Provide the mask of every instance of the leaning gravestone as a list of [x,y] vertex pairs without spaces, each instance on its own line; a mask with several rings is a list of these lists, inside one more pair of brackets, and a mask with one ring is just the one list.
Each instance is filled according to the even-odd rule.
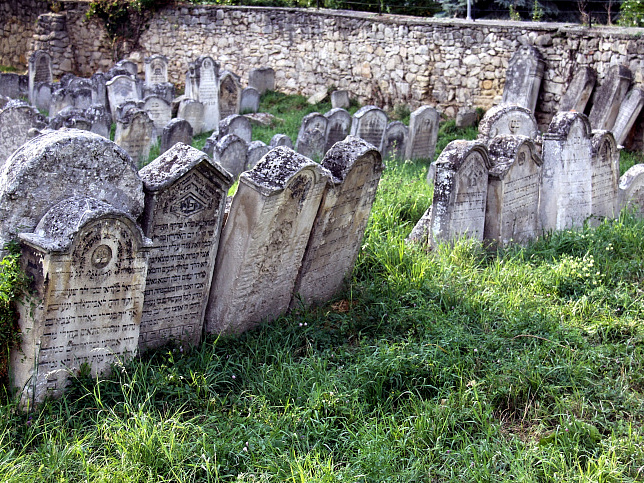
[[156,54],[158,55],[153,55],[144,59],[145,83],[147,85],[163,84],[168,82],[168,60],[166,56]]
[[633,210],[637,215],[642,216],[644,213],[644,164],[636,164],[627,170],[619,181],[618,190],[618,201],[620,210],[626,208]]
[[53,83],[53,78],[51,66],[51,56],[45,51],[41,50],[37,50],[30,56],[28,64],[28,71],[29,93],[28,98],[30,103],[35,105],[34,89],[37,83]]
[[371,145],[359,138],[349,137],[335,144],[326,154],[321,164],[331,172],[332,179],[324,193],[309,239],[294,289],[294,296],[291,305],[297,305],[300,301],[307,305],[327,302],[341,289],[343,284],[352,271],[359,252],[381,175],[384,169],[380,153]]
[[557,113],[551,122],[548,131],[543,137],[543,161],[540,200],[540,221],[543,231],[569,229],[573,227],[580,227],[591,214],[592,194],[592,152],[590,123],[585,115],[570,111]]
[[155,132],[155,137],[160,136],[165,126],[169,123],[172,118],[171,114],[171,104],[164,99],[156,96],[148,96],[143,103],[142,108],[148,115],[154,124]]
[[116,120],[116,110],[118,106],[128,101],[138,101],[139,99],[136,83],[134,79],[128,76],[118,75],[107,82],[106,85],[112,118]]
[[71,379],[86,365],[93,377],[109,372],[111,365],[136,355],[147,267],[147,240],[132,217],[108,204],[93,198],[75,197],[59,202],[46,213],[32,233],[20,233],[22,245],[21,265],[33,282],[34,297],[33,304],[19,305],[21,346],[11,354],[11,362],[15,388],[21,391],[22,407],[33,407],[48,398],[60,396]]
[[222,224],[227,192],[232,182],[232,176],[202,152],[180,142],[139,172],[144,184],[146,199],[142,225],[144,232],[154,242],[149,258],[139,344],[142,350],[160,347],[172,340],[194,346],[201,341],[204,317]]
[[46,125],[46,119],[34,108],[21,101],[12,101],[7,103],[4,109],[0,110],[0,168],[13,152],[33,137],[34,131],[44,129]]
[[241,333],[266,320],[271,320],[287,311],[292,297],[295,282],[325,187],[331,174],[319,165],[287,148],[279,147],[269,152],[253,169],[242,174],[221,238],[206,315],[206,333]]
[[148,160],[152,144],[156,141],[154,124],[146,112],[136,109],[129,109],[122,118],[117,120],[114,141],[128,153],[136,166],[140,166]]
[[222,166],[236,178],[242,173],[245,168],[247,160],[248,143],[234,134],[229,134],[222,137],[217,143],[214,151],[212,155],[214,159],[218,161]]
[[170,121],[164,128],[162,132],[161,138],[160,153],[163,154],[173,146],[180,142],[189,146],[192,144],[193,132],[190,123],[183,119],[175,118]]
[[406,159],[432,159],[435,154],[435,149],[438,135],[439,115],[435,108],[428,106],[422,106],[410,114],[409,135],[404,155]]
[[296,142],[296,151],[301,154],[312,159],[317,160],[321,159],[325,153],[327,128],[328,122],[327,118],[319,113],[315,112],[307,115],[302,119],[301,125]]
[[489,172],[484,233],[485,241],[500,247],[512,242],[524,244],[540,235],[538,213],[540,190],[540,181],[542,160],[537,154],[537,149],[532,139],[524,136],[501,135],[491,139],[488,144],[489,156],[492,167]]
[[247,158],[246,165],[244,171],[247,171],[254,168],[255,165],[269,152],[271,148],[261,141],[252,141],[248,146]]
[[0,172],[0,247],[17,237],[18,232],[31,232],[49,208],[63,199],[74,196],[88,196],[100,199],[129,214],[135,219],[141,214],[143,207],[143,193],[141,180],[130,158],[124,150],[111,141],[91,132],[70,129],[48,132],[28,141],[9,158]]
[[502,99],[502,104],[511,105],[518,105],[526,108],[534,113],[545,66],[545,61],[540,51],[532,46],[524,45],[517,50],[510,60],[508,65]]
[[248,85],[256,89],[260,94],[264,94],[267,91],[275,91],[275,72],[272,68],[264,67],[250,70],[249,75],[249,80]]
[[252,87],[248,87],[243,89],[241,93],[240,104],[240,114],[255,113],[259,111],[260,99],[260,95],[258,90]]
[[629,91],[620,106],[616,120],[613,127],[612,132],[618,145],[622,146],[632,128],[644,105],[644,89],[637,87]]
[[478,140],[485,143],[490,139],[500,135],[509,135],[514,136],[519,135],[528,137],[535,140],[539,137],[539,131],[536,119],[532,112],[526,108],[518,106],[507,106],[502,105],[494,107],[486,112],[479,124],[479,129]]
[[235,134],[248,143],[250,143],[252,138],[252,126],[250,120],[244,116],[235,114],[228,116],[219,123],[218,134],[217,133],[219,139],[228,134]]
[[619,151],[613,134],[608,131],[594,131],[592,134],[592,156],[591,160],[592,164],[591,191],[591,215],[599,219],[615,217],[619,213],[618,208],[618,188],[620,167],[619,164]]
[[219,80],[219,101],[220,117],[224,118],[235,114],[239,114],[240,110],[241,86],[238,80],[231,72],[225,71],[222,74]]
[[560,111],[575,111],[583,113],[590,98],[591,94],[596,82],[596,73],[594,69],[588,66],[581,66],[575,73],[568,87],[562,96],[559,108]]
[[339,108],[348,109],[350,106],[350,102],[349,91],[345,90],[336,90],[331,93],[331,103],[333,109]]
[[602,84],[596,92],[593,101],[593,105],[589,115],[589,120],[593,130],[612,130],[619,112],[620,106],[626,95],[633,78],[632,72],[626,67],[622,65],[613,65],[609,70]]
[[395,121],[388,124],[383,141],[383,157],[386,158],[403,159],[406,151],[406,145],[409,133],[409,129],[400,121]]
[[275,134],[272,138],[270,144],[270,148],[281,146],[287,147],[291,149],[293,148],[293,143],[289,136],[284,134]]
[[351,135],[361,138],[370,143],[380,150],[382,149],[382,142],[388,121],[386,113],[381,109],[374,106],[364,106],[354,114],[351,127]]
[[200,102],[193,99],[185,99],[180,102],[177,115],[177,118],[185,119],[192,127],[194,136],[200,134],[204,131],[204,105]]
[[328,119],[326,138],[325,152],[329,150],[336,142],[342,141],[350,134],[352,118],[350,114],[345,109],[339,108],[334,108],[323,115]]

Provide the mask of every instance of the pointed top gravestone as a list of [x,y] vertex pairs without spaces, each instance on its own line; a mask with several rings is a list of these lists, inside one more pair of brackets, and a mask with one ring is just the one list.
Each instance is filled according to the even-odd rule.
[[35,104],[34,89],[37,83],[49,83],[53,82],[53,78],[51,64],[51,57],[49,53],[41,50],[37,50],[29,57],[28,70],[28,87],[29,91],[28,96],[30,103]]
[[503,92],[502,103],[522,106],[534,113],[545,68],[545,61],[543,56],[539,50],[532,46],[524,45],[517,50],[510,60],[508,66],[506,73],[506,80]]
[[224,118],[231,115],[239,114],[240,110],[241,93],[242,89],[240,84],[236,77],[233,73],[224,70],[219,80],[219,100],[220,118]]

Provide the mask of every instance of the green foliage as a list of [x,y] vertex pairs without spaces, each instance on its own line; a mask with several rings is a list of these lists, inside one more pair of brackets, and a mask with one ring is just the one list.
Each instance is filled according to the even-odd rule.
[[538,0],[534,0],[534,2],[532,10],[532,21],[537,22],[539,22],[543,20],[544,14],[544,10]]
[[17,72],[17,69],[14,67],[10,66],[0,65],[0,72],[8,73]]
[[629,27],[644,27],[644,1],[640,0],[624,0],[620,9],[620,16],[618,21],[619,25]]
[[519,21],[521,20],[521,16],[519,12],[518,12],[513,4],[509,4],[509,16],[511,20],[515,21]]

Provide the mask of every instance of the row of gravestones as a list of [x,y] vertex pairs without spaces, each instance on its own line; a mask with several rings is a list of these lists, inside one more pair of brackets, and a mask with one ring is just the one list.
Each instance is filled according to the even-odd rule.
[[334,146],[320,165],[286,147],[274,148],[251,170],[241,175],[237,192],[226,212],[227,192],[233,181],[232,175],[202,152],[180,142],[138,172],[126,152],[113,142],[90,132],[71,129],[44,133],[26,143],[11,156],[0,175],[0,244],[19,238],[22,247],[21,265],[32,281],[32,295],[19,306],[21,345],[11,353],[12,380],[21,394],[23,406],[37,404],[47,397],[60,395],[71,377],[85,364],[94,376],[110,369],[111,364],[145,350],[173,342],[196,346],[207,333],[238,333],[283,314],[293,306],[325,303],[339,290],[354,266],[383,168],[379,151],[361,139],[350,137]]
[[593,131],[586,115],[574,111],[562,112],[555,115],[546,133],[541,138],[534,116],[527,108],[516,106],[499,106],[487,112],[479,127],[479,138],[475,141],[455,141],[449,144],[433,164],[428,177],[434,182],[433,202],[411,233],[409,239],[434,245],[441,242],[452,242],[464,236],[482,241],[489,245],[500,246],[513,242],[525,243],[545,232],[579,227],[588,220],[598,220],[615,217],[623,208],[629,206],[644,213],[644,165],[635,165],[620,178],[619,149],[613,135],[608,130]]

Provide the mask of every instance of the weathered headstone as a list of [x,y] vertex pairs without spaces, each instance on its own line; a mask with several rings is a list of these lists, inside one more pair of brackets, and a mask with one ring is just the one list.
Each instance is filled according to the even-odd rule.
[[103,105],[101,106],[109,107],[109,99],[108,99],[106,83],[107,83],[107,78],[105,74],[101,72],[93,74],[90,80],[92,86],[93,100],[93,104]]
[[20,349],[12,352],[11,363],[15,387],[21,391],[21,405],[30,407],[43,402],[45,397],[60,397],[71,377],[78,375],[85,364],[93,377],[109,372],[112,364],[136,355],[146,274],[147,242],[133,218],[108,204],[92,198],[75,198],[63,200],[52,207],[37,225],[35,233],[21,233],[22,251],[21,262],[25,272],[33,279],[34,304],[19,305],[19,320],[22,337]]
[[58,114],[59,112],[67,107],[73,107],[79,109],[86,109],[92,105],[92,92],[91,88],[83,87],[78,88],[66,87],[54,91],[51,96],[51,102],[49,108],[49,116],[52,117]]
[[622,146],[636,121],[644,105],[644,89],[636,87],[629,91],[620,106],[616,120],[612,129],[612,132],[618,145]]
[[384,168],[380,154],[373,146],[358,138],[351,137],[337,143],[326,154],[321,164],[331,172],[332,179],[324,193],[311,233],[295,285],[292,305],[297,305],[301,300],[305,305],[328,302],[341,288],[344,282],[351,273],[360,249],[380,178]]
[[245,168],[247,160],[248,143],[234,134],[227,134],[218,141],[212,156],[217,161],[229,172],[236,178],[242,173]]
[[247,87],[241,91],[240,102],[240,113],[243,114],[250,113],[254,113],[258,112],[259,108],[260,100],[260,95],[258,90],[252,87]]
[[240,333],[264,321],[277,317],[288,309],[293,293],[293,289],[311,231],[330,173],[319,165],[287,148],[279,147],[270,151],[253,169],[242,174],[220,242],[206,315],[206,332],[211,333]]
[[150,85],[168,83],[168,60],[166,56],[156,54],[145,58],[144,62],[145,74],[145,84]]
[[350,107],[350,100],[349,91],[345,90],[336,90],[331,93],[331,100],[332,108],[334,109],[338,108],[347,109]]
[[456,116],[455,121],[455,126],[458,128],[465,128],[475,126],[479,119],[479,116],[476,110],[470,107],[465,106],[459,109]]
[[319,160],[324,156],[326,144],[326,137],[328,121],[326,117],[316,112],[306,115],[302,120],[301,125],[296,142],[296,151],[305,156],[315,160]]
[[[204,105],[203,123],[203,131],[207,131],[216,130],[220,120],[224,115],[220,116],[220,104],[219,100],[220,96],[219,87],[219,64],[208,56],[200,56],[194,63],[194,67],[197,97],[195,98]],[[202,132],[197,130],[193,124],[195,134]]]
[[149,96],[155,96],[159,97],[172,104],[175,97],[175,87],[172,83],[166,82],[168,83],[150,84],[144,84],[142,88],[142,94],[144,99]]
[[272,148],[280,146],[288,147],[288,148],[292,149],[293,145],[292,141],[288,135],[282,134],[276,134],[271,138],[270,147]]
[[432,106],[423,106],[412,112],[410,117],[409,132],[405,155],[405,159],[432,159],[435,154],[435,150],[438,134],[439,114]]
[[644,164],[636,164],[627,170],[619,179],[618,192],[618,201],[620,210],[626,208],[633,210],[637,214],[641,216],[644,212]]
[[147,162],[152,144],[156,141],[154,124],[146,112],[138,109],[129,109],[121,119],[117,119],[114,139],[115,143],[122,147],[131,157],[133,162],[136,166],[140,166]]
[[127,101],[117,106],[116,111],[116,117],[115,122],[124,119],[125,115],[131,110],[139,110],[142,106],[142,101]]
[[174,146],[139,172],[144,184],[146,199],[142,225],[144,232],[154,243],[150,253],[139,341],[139,346],[142,350],[159,347],[172,340],[194,346],[200,342],[204,317],[221,229],[227,192],[232,182],[232,176],[219,165],[212,163],[205,153],[181,143]]
[[352,118],[350,114],[344,108],[333,108],[324,115],[328,119],[325,151],[327,151],[337,142],[342,141],[350,134]]
[[50,129],[57,130],[63,128],[72,128],[84,130],[91,130],[92,123],[86,116],[85,110],[79,109],[72,107],[66,107],[57,114],[57,115],[50,119],[49,126]]
[[138,67],[136,63],[130,60],[124,59],[119,61],[115,64],[115,67],[127,70],[128,72],[131,76],[136,77],[138,73]]
[[45,128],[46,124],[46,120],[37,110],[23,102],[19,101],[10,101],[0,112],[0,168],[13,152],[33,137],[34,129],[39,130]]
[[380,108],[373,106],[364,106],[354,114],[351,127],[351,135],[361,138],[370,143],[381,151],[384,134],[388,121],[386,113]]
[[559,111],[575,111],[583,113],[589,100],[596,83],[596,72],[592,67],[586,66],[582,66],[577,69],[568,87],[562,95]]
[[161,137],[160,154],[164,153],[177,143],[180,142],[189,146],[192,144],[193,132],[192,127],[188,121],[178,118],[174,118],[164,128]]
[[107,82],[106,85],[109,100],[110,110],[113,119],[116,119],[116,108],[127,101],[138,101],[139,99],[136,83],[134,79],[128,76],[118,75]]
[[95,133],[108,139],[109,139],[110,135],[112,120],[110,113],[106,106],[98,104],[99,105],[93,105],[85,110],[85,117],[91,122],[91,126],[90,130]]
[[218,137],[219,139],[228,134],[235,134],[248,143],[250,143],[252,138],[252,127],[250,121],[245,116],[233,114],[233,115],[228,116],[219,123],[218,132]]
[[540,222],[543,231],[567,229],[580,226],[591,215],[592,193],[592,162],[591,131],[588,119],[585,115],[571,111],[557,113],[551,122],[548,131],[543,137],[543,154],[542,181],[540,195]]
[[409,131],[408,127],[404,125],[401,121],[395,121],[388,124],[383,141],[383,157],[386,158],[391,157],[399,160],[404,158],[406,150],[406,145],[408,137]]
[[204,130],[204,105],[200,102],[193,99],[183,99],[179,105],[177,117],[185,120],[189,122],[193,130],[193,135],[201,134]]
[[14,73],[0,73],[0,95],[2,95],[13,99],[17,99],[28,96],[28,76]]
[[272,149],[262,141],[253,141],[248,145],[248,149],[246,165],[244,172],[254,168],[254,166]]
[[510,60],[506,72],[506,79],[503,92],[502,100],[502,104],[511,105],[518,105],[526,108],[534,113],[545,66],[545,61],[540,51],[536,48],[532,46],[524,45],[517,50]]
[[30,103],[35,105],[34,88],[37,83],[53,83],[53,78],[51,66],[51,57],[48,52],[41,50],[37,50],[29,57],[28,68],[29,93],[28,98]]
[[57,88],[56,84],[47,82],[39,82],[34,84],[33,91],[33,95],[31,103],[34,106],[38,109],[49,111],[51,104],[51,100],[52,94]]
[[540,191],[541,159],[538,155],[534,142],[529,137],[501,135],[491,139],[488,145],[489,156],[492,166],[489,171],[484,234],[486,242],[501,246],[511,243],[525,243],[537,237],[540,233],[538,213]]
[[478,139],[483,142],[500,135],[510,135],[514,136],[519,135],[528,137],[534,140],[539,137],[539,131],[536,119],[530,110],[526,108],[518,106],[507,106],[501,105],[494,107],[486,112],[479,124],[479,130]]
[[142,108],[148,115],[153,122],[155,130],[155,135],[156,137],[160,136],[164,128],[170,121],[172,119],[171,114],[171,105],[166,100],[156,96],[148,96],[143,103]]
[[593,105],[589,115],[589,120],[593,130],[612,130],[619,112],[620,106],[628,91],[633,78],[632,72],[626,66],[620,65],[615,65],[610,67],[606,76],[603,80],[602,84],[596,91],[593,101]]
[[618,188],[620,167],[619,164],[619,151],[614,136],[609,131],[594,131],[592,134],[592,173],[591,184],[592,188],[591,197],[591,215],[599,219],[608,218],[612,218],[618,215],[619,211],[618,202]]
[[220,117],[223,118],[235,114],[239,114],[240,109],[241,87],[236,77],[231,72],[223,71],[219,80],[219,101]]
[[260,95],[265,93],[267,91],[275,91],[275,72],[272,68],[264,67],[250,70],[249,75],[249,80],[248,85],[258,90]]

